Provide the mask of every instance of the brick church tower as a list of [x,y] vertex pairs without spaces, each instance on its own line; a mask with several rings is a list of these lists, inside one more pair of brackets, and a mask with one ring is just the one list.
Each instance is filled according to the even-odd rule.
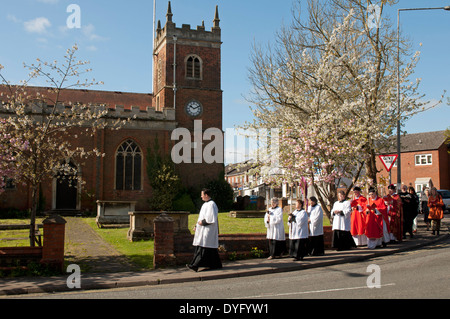
[[[204,23],[195,29],[191,29],[190,25],[184,24],[179,29],[172,20],[173,15],[170,1],[169,1],[165,24],[163,28],[159,20],[156,32],[154,55],[153,105],[159,110],[166,108],[175,108],[175,119],[178,127],[186,128],[193,133],[195,120],[201,120],[201,126],[203,131],[209,128],[216,128],[222,131],[222,100],[221,77],[221,32],[217,5],[211,31],[206,31]],[[187,184],[192,184],[199,180],[216,178],[223,169],[223,164],[215,163],[206,165],[202,163],[179,164],[180,175]],[[192,144],[193,149],[200,145]],[[203,147],[209,142],[203,141]]]

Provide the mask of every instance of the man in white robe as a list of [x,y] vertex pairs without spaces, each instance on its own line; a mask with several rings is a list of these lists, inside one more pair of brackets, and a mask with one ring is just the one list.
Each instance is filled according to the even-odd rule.
[[303,208],[303,201],[299,199],[296,203],[296,210],[289,215],[288,221],[289,233],[289,252],[290,256],[297,260],[302,260],[308,253],[308,217],[307,213]]
[[279,257],[284,253],[286,246],[285,237],[285,233],[283,219],[283,214],[282,210],[278,205],[278,198],[273,198],[271,201],[271,206],[266,213],[264,219],[265,225],[267,229],[267,235],[266,237],[269,241],[269,255],[268,259]]
[[199,267],[206,267],[210,269],[215,269],[222,268],[222,265],[218,251],[219,243],[218,236],[219,232],[218,225],[218,208],[214,201],[210,197],[211,193],[209,189],[203,189],[201,193],[201,199],[206,202],[202,205],[196,225],[193,243],[195,250],[193,259],[187,267],[197,272]]
[[323,216],[323,211],[320,205],[318,205],[318,201],[316,197],[313,196],[309,198],[311,204],[308,209],[310,232],[309,236],[310,242],[310,255],[317,256],[324,255]]
[[356,245],[350,232],[351,228],[351,208],[350,201],[345,200],[345,194],[343,191],[339,191],[338,196],[338,201],[334,203],[333,207],[331,211],[332,225],[333,234],[332,241],[332,247],[337,249],[338,251],[350,249],[356,247]]

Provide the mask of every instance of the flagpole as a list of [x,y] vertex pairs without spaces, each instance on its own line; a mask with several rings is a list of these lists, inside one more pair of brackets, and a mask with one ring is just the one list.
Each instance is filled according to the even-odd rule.
[[153,89],[154,73],[154,63],[155,45],[155,32],[156,14],[156,0],[153,0],[153,24],[152,43],[152,67],[151,86],[151,90],[153,93],[154,87]]

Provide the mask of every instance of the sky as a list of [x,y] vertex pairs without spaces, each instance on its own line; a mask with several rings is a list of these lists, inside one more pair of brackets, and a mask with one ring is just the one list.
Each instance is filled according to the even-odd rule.
[[[67,49],[77,42],[79,48],[78,59],[88,60],[93,71],[90,76],[105,84],[91,89],[128,92],[152,93],[152,57],[153,1],[149,0],[110,1],[104,0],[18,0],[12,1],[0,0],[0,64],[6,68],[1,73],[13,84],[27,78],[28,71],[23,67],[23,63],[33,63],[37,58],[48,61],[61,60]],[[190,24],[192,29],[204,22],[207,30],[211,29],[216,5],[218,5],[222,38],[223,129],[231,129],[253,119],[246,97],[251,89],[248,74],[252,45],[273,42],[275,34],[283,24],[289,24],[292,16],[292,0],[171,0],[173,20],[179,28],[183,24]],[[438,101],[445,90],[450,91],[450,66],[448,62],[450,47],[450,11],[438,10],[402,12],[400,20],[402,32],[411,39],[413,51],[421,50],[421,57],[414,76],[422,79],[420,93],[425,94],[427,100]],[[444,103],[433,109],[415,116],[402,127],[408,133],[415,133],[442,130],[450,127],[450,106]],[[450,0],[399,0],[398,4],[388,9],[388,14],[396,26],[397,8],[430,8],[450,5]],[[156,0],[156,19],[165,25],[168,0]],[[72,3],[78,5],[80,16],[80,28],[68,26],[67,21],[75,11],[69,10]],[[36,82],[31,85],[46,85]]]

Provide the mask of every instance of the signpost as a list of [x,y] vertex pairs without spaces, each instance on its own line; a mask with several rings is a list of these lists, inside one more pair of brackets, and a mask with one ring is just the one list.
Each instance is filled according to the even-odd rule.
[[379,155],[379,157],[384,166],[389,174],[389,184],[391,184],[391,169],[396,161],[398,156],[397,154],[392,154],[390,155]]

